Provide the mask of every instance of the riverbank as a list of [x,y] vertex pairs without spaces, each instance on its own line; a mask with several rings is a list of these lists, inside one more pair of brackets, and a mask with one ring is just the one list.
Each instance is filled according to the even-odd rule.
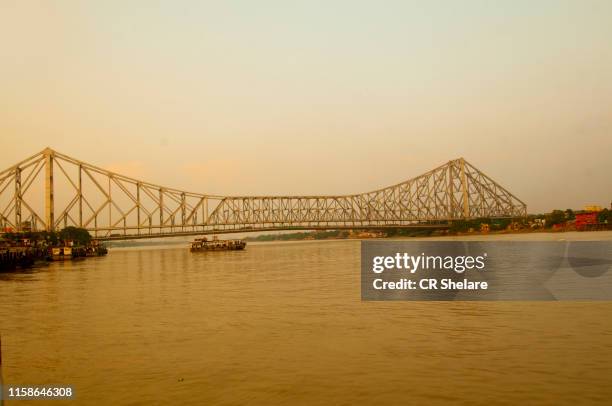
[[[565,235],[596,235],[600,234],[605,235],[612,234],[612,230],[586,231],[581,231],[556,229],[522,229],[518,230],[513,230],[460,232],[449,232],[445,230],[424,231],[418,230],[407,235],[403,234],[397,234],[389,235],[381,231],[355,233],[351,234],[340,230],[334,230],[326,232],[319,231],[284,234],[270,234],[254,237],[247,237],[245,241],[254,242],[305,241],[344,240],[385,239],[448,239],[452,240],[471,239],[486,239],[486,237],[519,236],[544,235],[558,236]],[[538,238],[527,237],[526,239],[538,240]]]
[[38,262],[74,260],[73,259],[106,255],[108,250],[99,240],[93,239],[86,229],[74,227],[67,227],[59,231],[41,231],[7,232],[0,235],[0,272],[12,271],[17,269],[28,268]]
[[27,268],[32,266],[37,262],[41,262],[46,261],[48,254],[47,250],[35,247],[12,247],[4,249],[0,249],[0,272],[3,272],[13,270],[20,268]]
[[26,269],[38,264],[54,261],[67,261],[89,257],[95,257],[107,255],[108,251],[104,246],[96,241],[85,246],[75,245],[70,244],[62,246],[50,246],[44,243],[38,242],[34,244],[22,241],[20,245],[3,245],[0,249],[0,272],[9,272],[21,269]]

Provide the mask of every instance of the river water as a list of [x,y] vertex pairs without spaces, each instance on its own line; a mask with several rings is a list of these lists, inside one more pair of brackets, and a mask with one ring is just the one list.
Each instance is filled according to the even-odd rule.
[[[107,257],[59,263],[19,273],[0,274],[0,329],[5,383],[28,385],[55,384],[73,385],[77,394],[74,401],[12,401],[6,405],[46,404],[189,405],[291,404],[316,405],[395,404],[552,404],[608,403],[612,397],[612,302],[362,302],[360,298],[359,241],[251,243],[244,252],[190,253],[184,246],[111,250]],[[612,239],[611,232],[486,237],[497,239]]]

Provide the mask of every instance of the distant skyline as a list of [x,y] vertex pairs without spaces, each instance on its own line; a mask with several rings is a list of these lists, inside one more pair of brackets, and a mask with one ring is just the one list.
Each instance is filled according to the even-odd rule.
[[371,1],[253,2],[161,1],[41,2],[12,0],[0,2],[0,132],[0,171],[48,146],[60,152],[131,177],[191,191],[224,195],[269,194],[345,194],[369,191],[406,180],[455,158],[463,157],[528,204],[529,213],[595,205],[610,206],[612,190],[612,1],[460,1]]

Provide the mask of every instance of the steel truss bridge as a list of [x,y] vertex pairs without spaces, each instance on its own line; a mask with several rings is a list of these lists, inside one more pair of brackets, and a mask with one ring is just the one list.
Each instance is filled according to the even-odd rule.
[[145,182],[112,172],[46,148],[39,153],[5,170],[0,173],[0,226],[4,230],[44,230],[51,231],[73,226],[85,228],[93,235],[101,239],[122,239],[275,230],[308,229],[375,229],[405,227],[442,227],[452,221],[483,217],[500,218],[526,217],[526,204],[462,158],[451,161],[419,176],[398,184],[373,191],[359,194],[331,196],[220,196],[189,192]]

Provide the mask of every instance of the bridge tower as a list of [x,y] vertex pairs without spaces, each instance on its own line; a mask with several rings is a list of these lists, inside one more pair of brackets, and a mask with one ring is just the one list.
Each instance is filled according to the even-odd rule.
[[53,149],[47,148],[43,151],[45,166],[45,217],[46,221],[45,223],[47,231],[54,231],[54,198],[53,165]]
[[463,208],[463,218],[467,220],[470,216],[470,205],[469,207],[468,184],[466,174],[466,163],[464,157],[459,159],[460,166],[461,182],[462,196],[463,200],[462,204]]

